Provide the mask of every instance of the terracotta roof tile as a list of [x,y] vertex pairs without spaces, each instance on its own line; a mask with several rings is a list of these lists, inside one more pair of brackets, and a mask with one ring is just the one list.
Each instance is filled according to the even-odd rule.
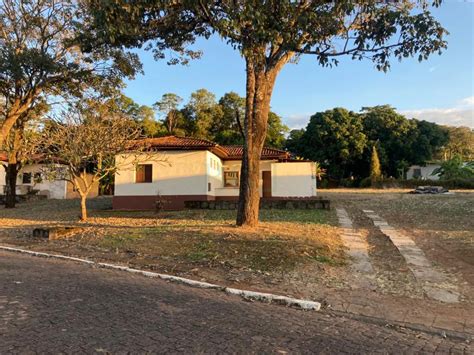
[[[290,157],[290,153],[286,151],[273,148],[264,147],[261,155],[261,159],[271,159],[288,158]],[[243,146],[237,145],[232,145],[228,146],[222,146],[229,154],[229,158],[242,159],[243,153]]]
[[137,142],[151,148],[165,148],[169,147],[176,148],[209,147],[213,147],[217,145],[216,143],[207,140],[194,138],[184,137],[168,136],[164,136],[166,137],[150,138],[143,139]]
[[[176,149],[191,150],[198,150],[202,149],[211,151],[221,158],[224,159],[234,159],[238,160],[242,159],[243,153],[243,146],[233,145],[225,146],[221,146],[213,142],[207,140],[187,137],[165,136],[167,137],[148,138],[133,142],[131,146],[138,145],[150,149],[164,150],[168,149],[172,150]],[[262,153],[261,159],[290,159],[290,153],[282,150],[264,147]]]

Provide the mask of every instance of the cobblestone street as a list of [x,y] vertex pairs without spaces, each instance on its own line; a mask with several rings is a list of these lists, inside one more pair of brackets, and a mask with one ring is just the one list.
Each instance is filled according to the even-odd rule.
[[240,299],[214,291],[200,290],[116,271],[97,269],[69,262],[25,256],[0,251],[0,353],[14,353],[37,352],[43,353],[140,352],[253,352],[354,353],[378,351],[392,353],[416,352],[431,353],[470,353],[474,350],[469,343],[403,329],[374,325],[322,312],[305,312],[279,306],[245,302]]

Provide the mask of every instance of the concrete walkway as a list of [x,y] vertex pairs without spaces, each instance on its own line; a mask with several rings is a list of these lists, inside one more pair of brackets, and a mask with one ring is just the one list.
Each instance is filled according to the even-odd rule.
[[374,225],[380,229],[382,233],[389,237],[392,242],[397,248],[406,261],[407,265],[413,273],[415,277],[421,284],[426,295],[430,298],[447,303],[455,303],[459,302],[460,295],[457,286],[452,283],[453,277],[444,272],[436,270],[430,261],[426,257],[424,253],[410,237],[395,229],[391,226],[386,221],[371,210],[363,210],[364,213],[373,221]]
[[368,245],[359,232],[353,228],[352,222],[345,209],[341,208],[337,208],[336,211],[339,221],[339,223],[343,231],[341,235],[341,238],[344,244],[348,249],[348,253],[351,258],[352,262],[351,266],[354,271],[360,273],[364,276],[370,278],[365,281],[367,286],[373,286],[373,282],[371,278],[374,274],[374,270],[370,261],[368,250]]

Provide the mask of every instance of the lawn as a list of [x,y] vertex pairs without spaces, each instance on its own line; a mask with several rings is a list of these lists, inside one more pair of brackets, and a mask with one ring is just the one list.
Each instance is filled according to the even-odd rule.
[[[338,268],[346,264],[344,250],[338,232],[334,211],[318,210],[261,210],[261,224],[255,228],[239,228],[235,226],[235,211],[196,210],[165,212],[133,212],[111,211],[109,199],[99,198],[90,201],[90,220],[86,223],[78,223],[78,217],[77,201],[40,201],[24,203],[14,210],[0,210],[1,215],[0,242],[34,249],[88,257],[93,259],[127,264],[136,267],[183,275],[191,274],[197,278],[226,283],[230,281],[266,283],[261,277],[271,278],[271,282],[288,276],[316,268],[322,270]],[[77,230],[64,240],[48,241],[31,237],[33,227],[65,225],[77,226]]]

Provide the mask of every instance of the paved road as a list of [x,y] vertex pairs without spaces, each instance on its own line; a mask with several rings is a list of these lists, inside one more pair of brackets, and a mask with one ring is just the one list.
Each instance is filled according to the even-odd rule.
[[421,333],[378,326],[321,312],[304,312],[279,306],[245,302],[238,298],[214,291],[200,290],[117,271],[98,269],[75,263],[0,252],[0,353],[24,353],[29,352],[52,353],[130,352],[134,353],[153,352],[198,352],[211,353],[218,352],[259,353],[264,352],[333,353],[364,353],[377,351],[395,353],[424,351],[428,353],[439,352],[469,353],[473,351],[469,344]]

